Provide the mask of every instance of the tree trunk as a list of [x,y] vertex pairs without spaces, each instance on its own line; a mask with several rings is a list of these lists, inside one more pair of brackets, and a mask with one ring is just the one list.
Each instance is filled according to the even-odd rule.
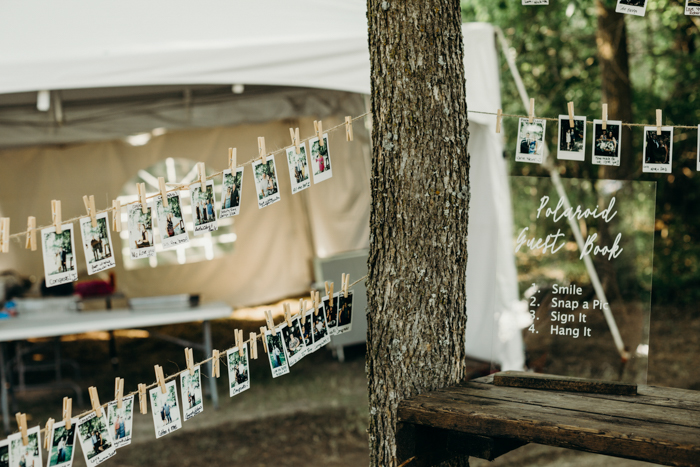
[[[465,287],[469,190],[469,156],[467,152],[468,131],[460,8],[459,0],[368,0],[369,45],[372,70],[373,155],[371,185],[372,200],[367,288],[368,298],[367,370],[369,391],[370,423],[369,429],[370,465],[385,467],[397,466],[396,445],[397,405],[402,399],[459,382],[464,378],[464,336],[467,318]],[[463,458],[443,465],[469,465]]]
[[[598,24],[596,38],[601,75],[603,103],[608,103],[609,119],[632,123],[632,94],[629,73],[629,59],[627,47],[627,36],[625,20],[626,15],[615,13],[615,2],[611,0],[596,0],[596,6],[598,17]],[[621,156],[620,167],[601,166],[601,178],[631,179],[636,172],[641,169],[641,158],[634,155],[631,128],[623,126],[621,138]]]

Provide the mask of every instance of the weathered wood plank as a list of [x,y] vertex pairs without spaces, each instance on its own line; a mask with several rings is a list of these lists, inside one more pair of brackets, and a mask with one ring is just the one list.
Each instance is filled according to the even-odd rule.
[[623,395],[633,395],[637,394],[637,385],[635,384],[559,376],[524,372],[509,371],[498,373],[494,375],[493,382],[494,386],[501,386],[547,390],[589,393]]

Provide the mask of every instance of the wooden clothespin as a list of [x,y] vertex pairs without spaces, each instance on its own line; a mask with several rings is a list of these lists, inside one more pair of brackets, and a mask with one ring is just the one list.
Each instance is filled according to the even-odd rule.
[[112,230],[116,232],[121,232],[122,228],[121,217],[121,202],[118,200],[113,200],[112,207]]
[[213,356],[212,365],[212,375],[210,376],[218,378],[220,377],[220,353],[218,350],[214,349],[212,353],[213,353],[212,358]]
[[570,128],[574,128],[575,127],[574,120],[574,103],[572,102],[568,102],[568,105],[567,103],[569,118]]
[[207,188],[206,187],[206,176],[205,165],[202,161],[197,163],[198,175],[199,173],[200,188],[202,193],[205,193]]
[[50,450],[51,446],[51,435],[53,430],[53,426],[55,422],[54,418],[49,418],[47,421],[45,429],[44,443],[44,447],[46,450]]
[[263,327],[260,327],[261,340],[263,344],[263,348],[265,353],[269,352],[268,351],[265,335],[267,329],[265,326],[261,326]]
[[186,348],[185,351],[186,364],[187,368],[189,371],[190,376],[194,375],[194,365],[193,350],[190,348]]
[[10,224],[10,218],[0,218],[0,243],[1,247],[0,250],[4,253],[9,253]]
[[162,394],[165,394],[167,391],[164,374],[161,366],[156,364],[154,366],[156,377],[156,381],[157,383],[160,387]]
[[496,129],[496,133],[501,133],[501,129],[502,113],[502,109],[499,108],[497,111]]
[[306,311],[305,306],[306,308],[306,304],[305,300],[301,299],[299,301],[299,313],[302,326],[303,325],[305,325],[306,315]]
[[608,111],[608,105],[609,104],[606,103],[602,104],[602,129],[605,130],[607,129]]
[[320,121],[314,121],[314,126],[315,132],[319,140],[319,144],[322,148],[325,144],[323,134],[322,121],[318,120]]
[[264,137],[258,137],[258,146],[259,156],[263,163],[265,163],[267,154],[266,153],[265,141]]
[[300,145],[299,128],[294,129],[290,128],[290,134],[292,141],[292,145],[294,145],[296,154],[300,154]]
[[343,275],[342,287],[342,291],[345,299],[348,297],[348,292],[350,281],[350,275],[349,273]]
[[62,234],[62,228],[61,223],[62,225],[61,210],[61,204],[60,200],[52,200],[52,219],[55,229],[56,234]]
[[89,388],[89,392],[92,408],[98,418],[102,416],[102,410],[98,394],[96,387],[92,386]]
[[168,207],[168,203],[167,190],[164,177],[158,177],[158,181],[160,193],[161,194],[163,207]]
[[277,334],[271,310],[266,310],[265,312],[265,316],[268,328],[272,333],[275,337]]
[[63,410],[62,412],[63,420],[65,423],[66,430],[70,430],[71,426],[72,414],[72,399],[64,396],[63,403]]
[[346,136],[346,140],[349,141],[353,141],[353,132],[352,119],[350,116],[346,116],[345,118]]
[[285,320],[287,324],[291,329],[292,326],[291,312],[291,308],[288,303],[284,303],[284,312]]
[[26,414],[18,412],[16,415],[16,419],[18,424],[19,430],[21,433],[22,442],[23,446],[27,446],[28,444],[27,423]]
[[251,332],[250,335],[250,358],[252,359],[256,359],[258,358],[257,347],[257,336],[255,332]]
[[239,356],[244,356],[244,346],[243,331],[241,330],[235,329],[237,330],[234,330],[236,343],[237,349],[238,347]]
[[656,113],[656,121],[657,131],[657,135],[661,135],[662,119],[662,110],[657,108]]
[[96,214],[94,194],[89,197],[84,194],[83,199],[88,216],[91,218],[91,224],[93,228],[97,226]]
[[330,286],[329,301],[329,307],[332,311],[333,308],[334,300],[333,301],[334,287],[334,283],[332,282],[331,281]]
[[237,162],[236,160],[237,156],[237,152],[236,148],[229,148],[229,167],[232,175],[234,175],[236,171]]
[[320,292],[316,291],[315,296],[315,303],[314,314],[317,315],[318,315],[318,307],[320,304],[321,303]]
[[124,383],[124,379],[116,376],[115,381],[115,399],[117,402],[117,408],[122,408],[123,403]]
[[139,383],[138,386],[139,393],[139,397],[140,413],[143,414],[147,414],[147,405],[146,388],[146,384],[142,383]]
[[529,118],[529,123],[533,123],[534,122],[535,114],[534,110],[535,108],[535,99],[533,98],[530,99]]
[[[146,214],[148,209],[147,202],[146,194],[145,183],[137,183],[137,188],[139,201],[142,207],[142,213]],[[165,200],[163,200],[163,203],[165,203]]]
[[316,311],[317,307],[316,294],[318,293],[312,289],[310,292],[310,298],[312,309],[312,310]]
[[28,216],[27,231],[25,246],[26,249],[30,249],[32,251],[36,251],[37,247],[36,232],[36,218],[33,216]]

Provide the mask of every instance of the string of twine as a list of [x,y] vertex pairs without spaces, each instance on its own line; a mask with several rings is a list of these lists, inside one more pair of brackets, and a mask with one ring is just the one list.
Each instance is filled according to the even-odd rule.
[[[189,184],[178,185],[173,188],[166,190],[166,197],[168,193],[179,191],[192,185],[200,184],[200,180],[199,179]],[[61,220],[62,224],[72,223],[81,219],[90,217],[89,214],[74,217],[66,220]],[[324,130],[324,133],[330,133],[346,126],[346,122],[344,120],[342,123],[333,127]],[[241,164],[237,165],[236,169],[243,167],[261,159],[259,155]],[[15,238],[19,238],[28,234],[30,230],[27,230],[9,235],[10,239]],[[227,168],[205,177],[207,181],[223,174]],[[281,154],[288,148],[286,147],[265,154],[265,158],[271,155]],[[366,112],[351,119],[351,123],[370,115],[370,112]],[[115,210],[114,206],[109,208],[96,211],[95,215],[103,213],[109,213]],[[299,144],[305,143],[316,137],[316,134],[299,141]],[[40,231],[45,228],[53,226],[53,224],[43,226],[39,226],[32,230]],[[162,195],[159,192],[146,198],[147,200],[156,198]],[[136,200],[122,205],[121,207],[127,206],[131,204],[139,204],[140,200]]]
[[[250,339],[244,340],[242,344],[245,345],[252,343],[252,345],[257,345],[257,339],[260,338],[262,342],[264,335],[256,333],[255,341]],[[234,349],[238,350],[237,345],[226,349],[220,352],[219,359],[223,359],[226,365],[226,354]],[[292,320],[300,318],[313,309],[313,306],[292,316]],[[185,369],[164,378],[164,384],[178,377]],[[146,397],[148,397],[148,391],[159,386],[160,382],[157,381],[146,386],[145,385]],[[208,358],[192,365],[194,367],[203,365],[214,360],[214,355]],[[95,408],[76,415],[71,415],[71,418],[81,418],[93,412]],[[369,276],[365,275],[348,285],[349,290]],[[137,390],[123,396],[123,398],[139,395],[139,391]],[[51,435],[43,428],[39,431],[46,436]],[[111,401],[101,405],[101,409],[106,409]],[[275,331],[284,323],[274,326]]]
[[[656,124],[631,123],[621,122],[622,126],[633,127],[652,127],[656,128]],[[684,129],[698,129],[698,126],[676,125],[662,125],[662,127],[668,127]],[[494,112],[478,111],[472,110],[468,110],[469,113],[489,115],[498,116],[498,114]],[[523,118],[529,118],[529,115],[525,115],[507,114],[504,113],[500,116],[504,117]],[[534,119],[541,120],[558,122],[560,120],[557,118],[552,118],[536,116],[533,116]],[[586,124],[593,124],[593,121],[587,119]],[[611,122],[608,119],[607,122]],[[568,114],[567,117],[568,120]]]

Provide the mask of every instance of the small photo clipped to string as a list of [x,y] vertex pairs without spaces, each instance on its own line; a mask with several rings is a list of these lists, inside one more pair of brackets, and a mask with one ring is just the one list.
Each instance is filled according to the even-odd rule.
[[117,401],[110,401],[107,408],[108,426],[111,431],[111,435],[114,442],[115,450],[132,443],[132,432],[134,409],[134,395],[122,398],[122,407],[119,409]]
[[[229,380],[230,398],[250,388],[250,370],[248,348],[247,344],[243,344],[243,355],[240,355],[238,346],[227,351],[227,357]],[[251,345],[258,345],[254,341]]]
[[136,259],[153,257],[156,253],[154,241],[152,207],[148,206],[145,214],[140,203],[129,204],[127,210],[127,221],[129,237],[129,244],[131,259]]
[[329,179],[332,177],[332,171],[329,147],[328,142],[328,137],[327,132],[323,134],[324,145],[322,147],[319,143],[319,138],[315,137],[309,141],[312,171],[314,185]]
[[[76,418],[71,420],[71,428],[67,430],[65,426],[65,421],[55,422],[51,433],[46,435],[50,436],[51,444],[47,453],[48,457],[47,467],[68,467],[72,465],[73,460],[76,448],[75,440],[76,430],[78,419]],[[0,446],[0,459],[3,459],[2,450]],[[30,466],[29,462],[27,465]]]
[[544,157],[544,138],[546,126],[546,121],[542,119],[535,119],[530,124],[528,118],[521,118],[520,117],[515,162],[524,162],[542,164]]
[[7,440],[9,444],[9,464],[4,464],[13,467],[34,466],[38,467],[42,466],[42,449],[40,445],[40,426],[35,426],[27,430],[28,442],[26,446],[23,443],[21,433],[16,433],[9,436]]
[[191,200],[194,230],[194,235],[201,235],[207,232],[216,231],[218,228],[216,215],[216,211],[214,195],[214,180],[208,180],[205,182],[206,188],[203,192],[201,188],[201,183],[195,184],[190,187]]
[[189,238],[182,212],[179,191],[167,193],[168,206],[164,208],[161,194],[155,198],[155,205],[158,222],[159,232],[163,249],[168,249],[189,243]]
[[549,5],[549,0],[522,0],[522,5],[534,6],[541,5]]
[[185,370],[180,373],[181,389],[181,393],[183,404],[183,409],[184,421],[189,420],[203,411],[203,398],[201,384],[201,370],[200,365],[193,366],[193,373],[191,376],[189,370]]
[[292,190],[292,194],[294,194],[310,187],[311,183],[310,178],[308,161],[306,153],[306,144],[302,142],[299,146],[300,150],[299,154],[296,153],[296,148],[293,146],[286,148],[286,153]]
[[334,293],[332,297],[326,296],[322,297],[323,308],[326,316],[326,322],[329,334],[330,335],[335,335],[336,331],[338,312],[338,293]]
[[305,349],[305,355],[312,353],[316,350],[313,339],[314,333],[313,331],[314,327],[314,310],[309,310],[305,315],[304,323],[300,323],[302,334],[302,340],[304,341]]
[[657,126],[644,126],[644,133],[643,173],[671,173],[672,163],[672,156],[673,126],[665,126],[661,127],[661,134],[657,135]]
[[74,227],[72,223],[68,223],[61,226],[62,232],[58,235],[54,226],[42,229],[41,236],[46,287],[51,287],[75,281],[78,279],[75,251],[74,238]]
[[338,323],[335,332],[336,335],[351,331],[352,327],[352,316],[354,300],[354,292],[349,289],[347,299],[342,292],[339,294],[338,301]]
[[299,318],[291,319],[291,326],[285,325],[279,330],[281,331],[287,352],[289,366],[291,367],[303,358],[306,354],[306,346],[302,334],[302,330]]
[[644,16],[647,4],[647,0],[618,0],[617,6],[615,12],[620,13],[633,15],[640,16]]
[[279,189],[275,160],[273,155],[268,155],[263,163],[261,159],[256,159],[252,164],[252,168],[255,180],[259,210],[281,200]]
[[275,378],[289,373],[289,367],[283,344],[282,335],[278,328],[276,335],[273,335],[272,331],[267,330],[264,337],[266,340],[269,360],[273,378]]
[[685,5],[685,15],[694,16],[700,16],[700,0],[686,0]]
[[586,117],[582,117],[574,116],[574,127],[571,126],[569,115],[559,115],[559,133],[557,151],[557,158],[561,160],[584,161],[585,157]]
[[620,154],[622,121],[606,120],[606,127],[604,130],[602,120],[593,120],[593,138],[592,163],[596,165],[616,166],[620,166]]
[[114,456],[116,452],[108,424],[106,412],[103,410],[100,417],[93,411],[78,420],[77,427],[78,436],[85,459],[86,464],[89,466],[97,465]]
[[314,352],[329,343],[331,339],[328,330],[326,315],[322,306],[323,305],[319,305],[321,309],[317,315],[312,313],[313,325],[313,337],[314,341],[313,348]]
[[154,422],[156,439],[160,438],[181,428],[182,424],[178,402],[176,387],[176,381],[173,380],[165,383],[166,391],[164,394],[159,384],[154,388],[149,390],[149,394]]
[[111,239],[111,235],[108,224],[108,214],[105,212],[96,215],[96,220],[97,226],[93,228],[90,216],[82,218],[79,221],[88,273],[90,275],[115,267],[115,263],[113,247]]
[[226,169],[223,173],[222,194],[220,216],[221,219],[238,215],[240,211],[240,207],[242,188],[242,184],[244,168],[239,166],[233,176],[230,169]]

